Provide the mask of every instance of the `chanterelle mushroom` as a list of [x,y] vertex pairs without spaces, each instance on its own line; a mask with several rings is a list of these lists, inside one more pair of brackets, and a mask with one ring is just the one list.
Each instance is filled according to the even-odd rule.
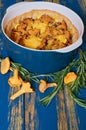
[[44,80],[40,80],[39,91],[42,93],[44,93],[46,90],[47,89],[51,87],[56,87],[57,85],[57,84],[53,82],[54,83],[48,83]]
[[10,68],[10,59],[7,57],[1,61],[1,72],[2,74],[6,74]]
[[25,93],[31,93],[35,91],[31,88],[31,84],[28,82],[22,82],[22,88],[20,90],[10,97],[11,100],[13,100],[20,96],[21,95]]
[[64,78],[64,84],[68,84],[76,80],[77,76],[74,72],[69,72]]
[[11,76],[8,80],[8,84],[12,87],[19,87],[21,85],[22,81],[21,77],[19,77],[18,73],[18,69],[14,69],[14,73],[13,76]]

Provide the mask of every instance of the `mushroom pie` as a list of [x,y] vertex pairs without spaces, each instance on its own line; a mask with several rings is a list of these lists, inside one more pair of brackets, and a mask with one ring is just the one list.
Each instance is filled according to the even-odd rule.
[[65,16],[57,12],[50,10],[44,9],[46,10],[32,10],[23,14],[19,16],[17,16],[11,20],[10,20],[5,29],[5,31],[9,38],[15,42],[21,45],[32,49],[45,50],[51,50],[56,49],[63,48],[72,44],[78,39],[78,32],[76,28],[69,19]]

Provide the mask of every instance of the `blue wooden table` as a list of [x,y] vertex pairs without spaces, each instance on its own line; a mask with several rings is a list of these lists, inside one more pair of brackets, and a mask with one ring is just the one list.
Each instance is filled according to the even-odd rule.
[[[9,86],[7,81],[9,76],[10,76],[10,72],[5,75],[0,74],[0,130],[86,130],[86,109],[83,108],[74,103],[70,98],[67,91],[65,89],[65,95],[64,92],[59,93],[48,107],[46,108],[40,105],[39,105],[38,101],[39,99],[39,95],[37,94],[30,94],[32,95],[27,94],[20,96],[17,100],[13,101],[10,101],[10,96],[15,92]],[[86,0],[47,0],[49,1],[57,3],[59,3],[68,7],[76,12],[82,19],[84,23],[85,27],[85,31],[83,37],[83,45],[80,47],[83,48],[85,51],[86,49]],[[0,24],[7,7],[17,2],[23,1],[21,0],[0,0]],[[8,55],[7,54],[5,48],[3,44],[3,38],[1,28],[0,31],[0,56],[4,57]],[[86,99],[86,92],[85,90],[82,92]],[[30,0],[26,0],[28,1]]]

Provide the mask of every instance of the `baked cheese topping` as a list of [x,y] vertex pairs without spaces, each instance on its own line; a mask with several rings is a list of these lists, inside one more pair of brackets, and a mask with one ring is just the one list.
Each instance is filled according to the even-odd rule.
[[[75,29],[75,33],[77,32],[75,28],[71,29],[67,24],[67,21],[64,19],[58,20],[58,18],[54,15],[50,16],[50,14],[44,13],[43,14],[37,13],[39,14],[35,17],[26,17],[21,20],[16,20],[16,21],[13,25],[12,23],[12,28],[9,37],[15,42],[23,46],[34,49],[45,50],[50,50],[62,48],[71,45],[73,42],[73,37],[74,29]],[[71,24],[72,26],[72,23]]]

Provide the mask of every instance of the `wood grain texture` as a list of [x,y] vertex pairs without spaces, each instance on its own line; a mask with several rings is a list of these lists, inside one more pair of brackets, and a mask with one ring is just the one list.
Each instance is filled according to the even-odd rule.
[[2,1],[0,0],[0,8],[3,7]]
[[30,94],[25,94],[25,130],[36,130],[34,129],[38,130],[38,122],[37,111],[35,107],[35,102],[36,94],[34,93]]
[[19,98],[14,101],[11,101],[10,99],[11,95],[12,95],[20,89],[20,87],[16,88],[11,88],[9,89],[8,98],[8,103],[9,101],[8,108],[8,121],[9,123],[8,130],[16,130],[17,127],[17,130],[23,130],[24,126],[23,127],[24,123],[24,95],[20,96]]
[[[71,99],[69,93],[66,88],[64,91],[60,92],[58,96],[56,98],[56,106],[53,107],[52,106],[52,110],[54,107],[56,108],[56,118],[52,118],[52,117],[54,114],[50,108],[43,108],[38,105],[37,108],[35,107],[36,99],[37,98],[35,93],[30,95],[28,94],[23,95],[15,100],[16,101],[10,101],[10,96],[17,91],[19,91],[17,89],[15,90],[11,89],[8,85],[7,80],[10,75],[10,73],[9,73],[6,75],[5,76],[0,74],[0,117],[0,130],[46,130],[45,123],[45,121],[47,122],[48,126],[53,124],[57,125],[55,129],[53,130],[85,130],[86,128],[86,110],[83,109],[75,105],[73,101]],[[43,1],[47,1],[62,4],[72,9],[79,14],[82,18],[84,22],[85,27],[86,29],[86,0],[45,0]],[[15,3],[23,1],[23,0],[0,0],[0,24],[1,22],[7,7]],[[0,56],[5,57],[7,54],[5,48],[3,48],[4,39],[2,34],[1,25],[0,28]],[[85,30],[84,37],[84,43],[85,43],[83,48],[86,49],[86,32]],[[40,120],[39,122],[39,119],[38,114],[40,115],[40,113],[37,113],[38,112],[37,109],[41,109],[38,111],[41,112]],[[32,0],[24,0],[26,1],[34,1]],[[39,127],[40,124],[38,123],[41,123],[41,127]],[[53,120],[57,118],[57,121]],[[52,130],[51,126],[49,130]],[[46,112],[46,116],[45,114]]]
[[57,129],[60,130],[68,130],[67,118],[66,111],[65,99],[64,94],[63,92],[59,92],[59,93],[57,97],[57,102],[56,100],[57,104],[56,106],[57,112],[57,119],[58,117],[57,125]]
[[86,15],[86,0],[78,0],[78,2],[85,15]]
[[76,112],[76,108],[74,103],[70,96],[69,92],[67,88],[65,88],[64,92],[66,105],[67,112],[67,116],[69,125],[69,129],[72,130],[78,130],[78,125]]
[[75,108],[76,109],[73,101],[70,96],[69,92],[67,88],[65,88],[64,91],[59,92],[59,95],[57,97],[57,108],[56,106],[57,110],[57,114],[58,120],[57,124],[59,124],[57,126],[58,130],[78,130],[78,124],[77,119],[76,112]]

